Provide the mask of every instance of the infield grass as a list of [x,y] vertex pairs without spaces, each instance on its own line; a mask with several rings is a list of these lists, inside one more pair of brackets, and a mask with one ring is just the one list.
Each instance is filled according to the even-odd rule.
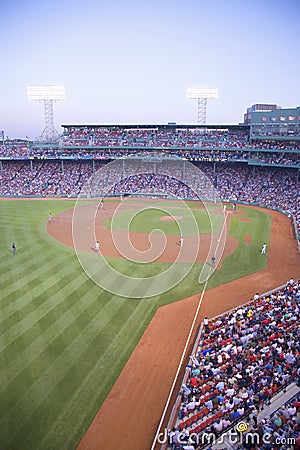
[[[161,231],[168,235],[180,235],[180,233],[186,236],[190,234],[201,233],[205,234],[213,232],[216,233],[220,230],[223,222],[223,216],[220,214],[209,213],[204,209],[193,209],[187,208],[184,210],[179,206],[175,206],[172,201],[172,205],[167,207],[163,204],[143,210],[137,211],[133,209],[120,212],[113,218],[103,222],[106,227],[116,230],[123,230],[128,228],[128,231],[148,233],[152,231],[157,232]],[[166,220],[166,218],[171,219],[174,217],[178,220]]]
[[[187,277],[176,287],[160,296],[147,299],[133,299],[116,296],[101,289],[83,271],[76,257],[74,250],[58,243],[46,233],[46,220],[51,210],[52,216],[73,206],[75,202],[68,200],[56,201],[30,200],[1,200],[0,205],[0,312],[0,448],[18,450],[75,449],[156,311],[157,307],[198,292],[202,289],[198,282],[201,264],[195,264]],[[231,221],[230,234],[239,241],[238,249],[223,262],[222,270],[215,272],[209,282],[209,287],[213,287],[264,268],[267,260],[260,255],[261,242],[269,242],[271,220],[267,214],[243,206],[243,218],[249,218],[252,222],[240,222],[237,217]],[[147,271],[148,276],[157,272],[157,265],[151,264],[147,267],[128,262],[110,258],[110,264],[128,273]],[[245,233],[252,233],[252,245],[245,243]],[[13,241],[17,246],[17,255],[13,256],[10,248]],[[167,269],[168,263],[161,263]]]

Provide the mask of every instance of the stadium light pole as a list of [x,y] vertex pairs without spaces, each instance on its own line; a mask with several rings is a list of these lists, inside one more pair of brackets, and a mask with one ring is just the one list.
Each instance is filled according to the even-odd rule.
[[61,101],[65,99],[65,93],[64,86],[54,85],[32,85],[27,87],[27,94],[28,100],[38,101],[44,105],[45,127],[38,140],[52,142],[58,139],[59,135],[57,131],[54,126],[54,121],[53,106],[54,102]]
[[200,124],[204,125],[206,124],[206,120],[207,100],[210,99],[217,99],[219,94],[218,92],[218,88],[189,88],[187,91],[187,98],[192,99],[197,99],[198,109],[197,123]]

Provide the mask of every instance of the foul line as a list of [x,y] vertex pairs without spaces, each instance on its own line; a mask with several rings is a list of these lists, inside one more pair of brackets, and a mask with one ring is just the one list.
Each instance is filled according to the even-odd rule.
[[[168,410],[171,399],[182,365],[184,359],[186,354],[187,349],[195,324],[203,299],[206,289],[208,281],[209,280],[212,268],[210,268],[209,276],[207,278],[205,282],[203,290],[200,297],[190,330],[183,351],[176,373],[165,405],[154,439],[151,448],[153,450],[158,442],[158,436],[160,432],[162,424],[165,418],[167,410]],[[220,236],[222,236],[224,230],[226,225],[227,215],[228,217],[228,211],[226,211],[224,221],[222,228],[220,232]],[[216,251],[220,243],[218,243],[215,250]]]
[[208,281],[209,277],[208,278],[205,283],[204,286],[201,296],[200,296],[198,304],[194,317],[183,351],[177,370],[170,390],[164,410],[162,414],[161,419],[156,432],[151,448],[151,450],[153,450],[157,443],[158,436],[168,408],[170,403],[171,398],[179,375],[183,361],[185,357],[188,345],[194,328],[195,324],[202,302]]

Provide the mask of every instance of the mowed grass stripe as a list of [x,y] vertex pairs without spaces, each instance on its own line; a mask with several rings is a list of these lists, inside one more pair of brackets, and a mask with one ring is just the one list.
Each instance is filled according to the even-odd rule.
[[20,291],[18,292],[27,291],[27,287],[34,288],[40,284],[38,283],[45,281],[50,276],[52,277],[56,275],[57,279],[59,279],[67,275],[71,275],[81,271],[81,268],[75,256],[66,256],[62,255],[58,262],[56,254],[50,259],[44,259],[38,256],[35,258],[31,258],[31,262],[29,261],[28,265],[19,260],[17,255],[14,259],[19,265],[15,267],[12,267],[10,271],[3,275],[3,286],[0,304],[3,309],[7,305],[6,298],[15,291]]
[[[137,264],[134,262],[125,261],[122,274],[119,274],[118,270],[112,268],[109,264],[101,265],[101,270],[92,276],[102,285],[111,292],[115,293],[124,292],[129,297],[134,297],[133,294],[138,297],[145,296],[150,290],[153,283],[157,283],[157,279],[154,278],[158,265],[148,264],[147,265]],[[134,282],[133,278],[138,275],[141,277],[144,275],[147,280],[137,278]],[[165,270],[167,265],[159,265],[159,272],[164,268]],[[141,283],[143,283],[143,289],[141,289]],[[148,289],[146,286],[147,282]]]
[[[104,320],[100,311],[98,316],[93,318],[85,327],[79,335],[77,334],[73,340],[66,346],[53,362],[48,365],[48,367],[25,392],[22,392],[16,397],[17,403],[11,406],[1,403],[6,411],[2,419],[0,419],[0,426],[4,433],[9,429],[11,417],[14,417],[16,422],[16,428],[20,428],[29,420],[31,428],[35,422],[30,415],[34,415],[34,411],[40,407],[46,400],[48,396],[55,395],[57,389],[58,401],[62,386],[66,395],[65,390],[70,391],[71,386],[75,384],[77,388],[81,382],[80,372],[83,367],[86,374],[99,358],[99,350],[101,350],[101,358],[106,359],[106,354],[111,354],[111,347],[114,347],[114,339],[103,339],[107,333],[111,334],[110,327],[116,329],[118,321],[113,314]],[[123,319],[125,314],[130,316],[132,312],[124,302],[120,302],[120,298],[114,299],[118,305],[120,310],[119,317]],[[86,352],[90,355],[86,370],[86,363],[84,363]],[[138,307],[139,303],[132,303],[132,310]],[[100,322],[103,322],[100,332],[99,331]],[[96,360],[92,362],[92,354]],[[20,411],[20,404],[22,404],[22,411]],[[48,414],[47,407],[44,411]]]
[[[103,300],[105,296],[103,292],[99,295],[98,289],[91,292],[90,282],[86,281],[87,286],[86,293],[78,298],[76,291],[72,291],[53,312],[55,316],[50,317],[48,328],[45,323],[36,325],[40,328],[33,327],[27,331],[30,336],[21,336],[20,338],[25,345],[22,353],[19,352],[20,346],[18,339],[13,342],[2,354],[0,362],[1,367],[0,376],[2,380],[11,383],[13,379],[17,377],[21,371],[26,369],[28,365],[34,362],[45,351],[47,355],[47,349],[55,339],[64,333],[67,328],[78,320],[79,317],[86,312],[88,314],[88,307],[94,303],[97,303],[97,311],[102,305],[102,311],[103,317],[106,313],[106,305]],[[10,361],[6,361],[6,352],[9,356]]]
[[[8,295],[5,289],[6,295],[5,297],[7,306],[2,308],[3,313],[1,318],[0,323],[7,319],[16,312],[20,314],[21,312],[25,315],[33,309],[35,309],[38,305],[40,296],[40,302],[44,302],[43,298],[56,295],[62,288],[66,288],[68,284],[72,288],[73,286],[74,278],[82,277],[87,278],[83,271],[74,272],[72,269],[72,265],[68,265],[69,269],[65,269],[62,265],[62,269],[60,272],[61,277],[57,279],[57,269],[54,265],[50,270],[45,268],[40,274],[33,279],[26,285],[19,289],[12,291]],[[11,297],[18,295],[14,302],[10,301]],[[35,302],[35,304],[31,306],[31,302]],[[42,296],[38,295],[43,292]],[[40,289],[42,285],[43,290]],[[24,280],[25,285],[26,280]]]
[[[56,307],[60,306],[62,299],[69,298],[72,302],[72,293],[79,289],[83,283],[87,280],[86,276],[83,272],[69,283],[63,283],[63,286],[58,289],[57,292],[49,297],[46,297],[44,302],[37,307],[33,307],[31,311],[26,314],[22,319],[9,328],[6,332],[3,333],[0,339],[0,351],[2,351],[14,341],[36,325],[48,314],[54,311]],[[45,292],[49,291],[51,287],[56,285],[57,281],[54,275],[43,283],[44,290]],[[38,295],[38,290],[40,286],[39,284],[34,291],[31,293],[34,303],[34,297]]]
[[[2,247],[2,257],[0,260],[0,264],[1,274],[9,273],[11,269],[16,271],[24,269],[31,269],[35,267],[39,267],[38,265],[41,261],[46,264],[54,259],[59,263],[58,258],[60,259],[71,254],[75,255],[74,250],[69,247],[63,247],[55,242],[56,245],[51,246],[43,239],[34,235],[30,236],[30,233],[26,233],[26,239],[29,243],[32,238],[36,241],[25,249],[20,247],[17,241],[15,241],[17,248],[17,255],[14,257],[11,249],[12,241],[8,241],[8,245],[4,248]],[[37,263],[37,259],[42,259]],[[3,235],[1,239],[4,239]]]
[[[50,386],[53,388],[63,374],[62,367],[68,367],[76,362],[76,361],[85,350],[89,343],[97,334],[98,330],[106,327],[111,320],[114,314],[109,315],[103,322],[102,313],[100,310],[101,319],[103,323],[100,324],[97,316],[92,320],[86,316],[79,318],[83,328],[82,332],[78,335],[78,329],[75,322],[68,325],[68,329],[56,335],[54,341],[56,341],[52,349],[48,349],[50,353],[42,355],[46,360],[48,368],[46,372],[43,369],[44,366],[43,361],[40,361],[42,367],[37,367],[34,376],[36,380],[30,387],[30,389],[25,392],[20,396],[15,391],[18,385],[15,383],[6,386],[6,392],[10,390],[9,404],[5,405],[4,398],[1,398],[1,403],[7,412],[11,409],[17,408],[19,402],[26,404],[34,398],[38,405],[40,402],[40,395],[37,396],[31,395],[31,391],[42,391],[43,385]],[[22,380],[26,380],[25,371],[22,374]],[[118,308],[122,307],[122,304],[118,303]],[[32,405],[36,406],[34,402]]]
[[[54,366],[51,372],[53,378],[57,378],[57,373],[61,372],[58,366],[56,368],[58,355],[63,351],[67,354],[72,353],[71,358],[72,362],[77,360],[73,358],[74,352],[70,350],[75,346],[80,352],[80,344],[78,347],[78,342],[72,342],[76,339],[78,339],[78,321],[85,330],[90,326],[90,319],[86,314],[81,317],[77,317],[77,321],[70,323],[63,333],[58,333],[53,341],[45,348],[45,352],[42,352],[40,358],[34,361],[31,365],[26,367],[12,382],[7,384],[5,391],[10,393],[9,397],[2,395],[1,398],[1,403],[4,408],[4,410],[16,406],[20,400],[18,393],[18,386],[25,381],[28,385],[32,384],[32,379],[31,375],[34,374],[34,378],[42,381],[44,374],[44,368],[53,364]],[[105,320],[105,325],[100,324],[97,329],[101,332],[102,327],[107,325]],[[108,317],[107,321],[110,321],[113,316],[112,312]],[[51,379],[49,384],[55,386]],[[10,404],[6,404],[5,399],[6,397],[9,403]],[[87,340],[85,338],[82,342]]]
[[[46,259],[44,255],[45,252],[43,248],[31,255],[30,253],[25,257],[20,257],[19,253],[15,257],[11,256],[12,260],[11,266],[6,268],[7,270],[1,273],[1,281],[2,279],[1,286],[3,295],[2,300],[7,295],[11,294],[12,291],[20,289],[21,290],[26,288],[26,285],[32,284],[34,285],[39,276],[44,276],[46,278],[48,272],[52,272],[51,275],[61,275],[66,271],[69,266],[69,273],[73,272],[75,264],[75,270],[77,269],[76,262],[79,270],[80,267],[75,256],[71,257],[62,253],[60,256],[60,261],[57,260],[57,254],[53,252],[52,257]],[[58,271],[59,267],[63,269],[63,273],[61,274]]]
[[[77,423],[80,427],[78,433],[70,436],[69,441],[65,443],[67,448],[75,448],[86,429],[86,424],[91,423],[95,413],[99,408],[106,396],[104,393],[109,391],[113,385],[118,375],[115,372],[115,367],[122,368],[124,363],[132,352],[153,315],[153,305],[146,304],[147,301],[140,301],[135,310],[124,323],[114,338],[114,345],[108,347],[101,357],[91,369],[84,380],[77,388],[66,404],[66,408],[60,410],[60,414],[58,414],[41,442],[40,449],[47,449],[47,442],[53,442],[55,448],[60,448],[61,442],[61,436],[59,432],[63,428],[61,424],[70,423]],[[88,398],[87,402],[84,409],[77,409],[76,406],[81,403],[82,396]],[[107,369],[103,365],[103,359],[109,363]],[[122,346],[122,353],[117,350],[118,346]],[[95,393],[95,385],[99,387]],[[110,363],[114,360],[114,364]]]

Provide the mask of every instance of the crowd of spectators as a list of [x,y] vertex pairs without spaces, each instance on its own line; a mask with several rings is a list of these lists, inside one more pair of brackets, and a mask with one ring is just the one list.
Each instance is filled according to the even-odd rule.
[[278,141],[274,140],[270,141],[266,140],[251,140],[251,148],[259,150],[280,151],[290,150],[291,151],[296,151],[300,150],[300,143],[298,142],[288,141],[284,140]]
[[153,194],[160,194],[167,196],[173,197],[190,198],[195,196],[195,191],[185,184],[180,182],[175,178],[166,174],[162,175],[159,174],[155,176],[153,173],[146,173],[144,174],[139,174],[131,176],[127,179],[118,183],[108,192],[113,195],[118,195],[118,193],[133,193],[140,194],[138,193]]
[[12,142],[7,143],[2,145],[0,145],[0,157],[19,158],[28,158],[29,154],[29,144],[28,142],[24,142],[20,143],[12,141]]
[[281,151],[287,150],[292,151],[300,151],[300,144],[292,141],[260,140],[254,140],[250,139],[249,132],[245,130],[241,131],[223,130],[204,130],[200,128],[178,128],[174,127],[166,128],[140,128],[128,129],[124,128],[99,128],[95,129],[91,128],[68,128],[63,135],[60,142],[62,146],[70,147],[75,146],[92,146],[139,147],[143,148],[148,147],[171,148],[199,148],[203,149],[207,148],[236,149],[268,150]]
[[[256,203],[266,207],[279,208],[294,217],[298,235],[300,235],[300,202],[299,175],[296,170],[267,167],[251,167],[236,163],[219,164],[201,163],[197,162],[197,166],[207,177],[216,189],[221,199],[225,201],[245,202]],[[95,161],[82,160],[74,161],[67,160],[61,161],[38,160],[30,161],[2,161],[0,175],[0,195],[16,195],[65,196],[76,197],[94,172],[106,164],[102,159]],[[164,165],[162,173],[165,175],[160,175],[160,164],[156,163],[156,173],[153,173],[153,165],[140,163],[141,167],[135,168],[134,174],[122,172],[122,168],[113,176],[109,178],[109,188],[106,192],[111,195],[128,194],[134,194],[140,191],[151,193],[163,192],[170,196],[185,198],[199,198],[199,193],[203,199],[206,195],[206,181],[188,165],[184,174],[182,163],[174,161],[168,170],[168,165]]]
[[[81,190],[92,174],[92,168],[90,164],[74,162],[64,162],[63,168],[59,162],[54,163],[46,161],[33,162],[32,167],[29,161],[8,162],[8,161],[3,164],[3,169],[0,173],[0,195],[5,196],[38,196],[47,197],[51,196],[74,197],[78,196]],[[96,166],[97,171],[101,164]]]
[[271,153],[253,152],[250,146],[247,150],[229,150],[212,148],[206,151],[204,144],[201,149],[187,149],[187,147],[180,150],[176,150],[171,148],[162,150],[143,151],[139,148],[134,149],[116,148],[97,150],[91,148],[79,149],[75,150],[56,146],[50,147],[34,147],[30,148],[28,145],[16,146],[4,146],[0,146],[0,158],[16,159],[20,159],[24,160],[29,159],[68,159],[72,160],[91,159],[95,159],[112,160],[122,158],[138,156],[147,157],[183,159],[193,161],[225,162],[232,161],[240,161],[247,162],[253,158],[255,164],[269,164],[285,166],[293,165],[300,167],[299,153],[285,153],[275,152]]
[[100,146],[120,146],[161,147],[199,147],[203,144],[211,143],[211,146],[225,146],[237,148],[243,147],[249,139],[249,135],[247,131],[236,132],[230,131],[219,131],[215,130],[203,132],[205,130],[198,128],[154,127],[144,128],[132,128],[112,127],[89,128],[68,128],[62,137],[61,144],[65,146],[79,146],[83,145]]
[[[248,167],[244,168],[239,166],[231,165],[229,166],[219,165],[217,171],[213,177],[214,184],[219,193],[220,197],[225,200],[242,201],[253,203],[258,203],[263,206],[273,208],[278,208],[294,216],[298,235],[300,235],[300,203],[299,174],[292,170],[283,169],[277,170],[273,168],[259,167],[254,170]],[[211,173],[207,165],[202,170],[212,180]]]
[[[299,409],[299,402],[282,408],[275,416],[258,424],[257,418],[264,405],[291,382],[300,380],[300,331],[299,327],[300,311],[300,283],[291,279],[284,287],[274,292],[261,296],[256,293],[252,301],[212,320],[204,319],[197,346],[186,368],[186,375],[179,394],[180,402],[176,423],[169,436],[173,448],[201,448],[205,443],[205,433],[211,433],[216,437],[243,418],[250,417],[255,426],[265,431],[272,429],[273,437],[290,435],[295,432],[299,432],[299,422],[294,420]],[[277,446],[268,448],[282,448]]]
[[259,141],[251,140],[248,131],[214,130],[209,130],[205,132],[199,128],[136,128],[130,129],[120,127],[106,128],[77,127],[68,129],[62,136],[57,144],[48,145],[16,140],[7,140],[0,148],[0,158],[30,159],[34,158],[47,159],[112,159],[139,155],[142,151],[145,156],[171,157],[187,159],[193,161],[223,161],[238,160],[246,162],[251,159],[255,159],[255,163],[289,165],[299,165],[300,143],[289,141]]
[[260,162],[269,164],[288,165],[298,165],[300,168],[299,155],[299,154],[288,153],[286,154],[281,153],[277,152],[278,153],[259,153],[258,156]]
[[[270,437],[270,444],[265,446],[269,450],[275,449],[298,450],[300,449],[300,392],[291,399],[282,404],[275,412],[268,416],[266,416],[259,422],[254,420],[252,426],[243,438],[242,445],[243,448],[252,450],[254,437],[257,443],[262,442],[265,436]],[[257,444],[255,448],[261,448]],[[247,436],[251,433],[249,437]]]

